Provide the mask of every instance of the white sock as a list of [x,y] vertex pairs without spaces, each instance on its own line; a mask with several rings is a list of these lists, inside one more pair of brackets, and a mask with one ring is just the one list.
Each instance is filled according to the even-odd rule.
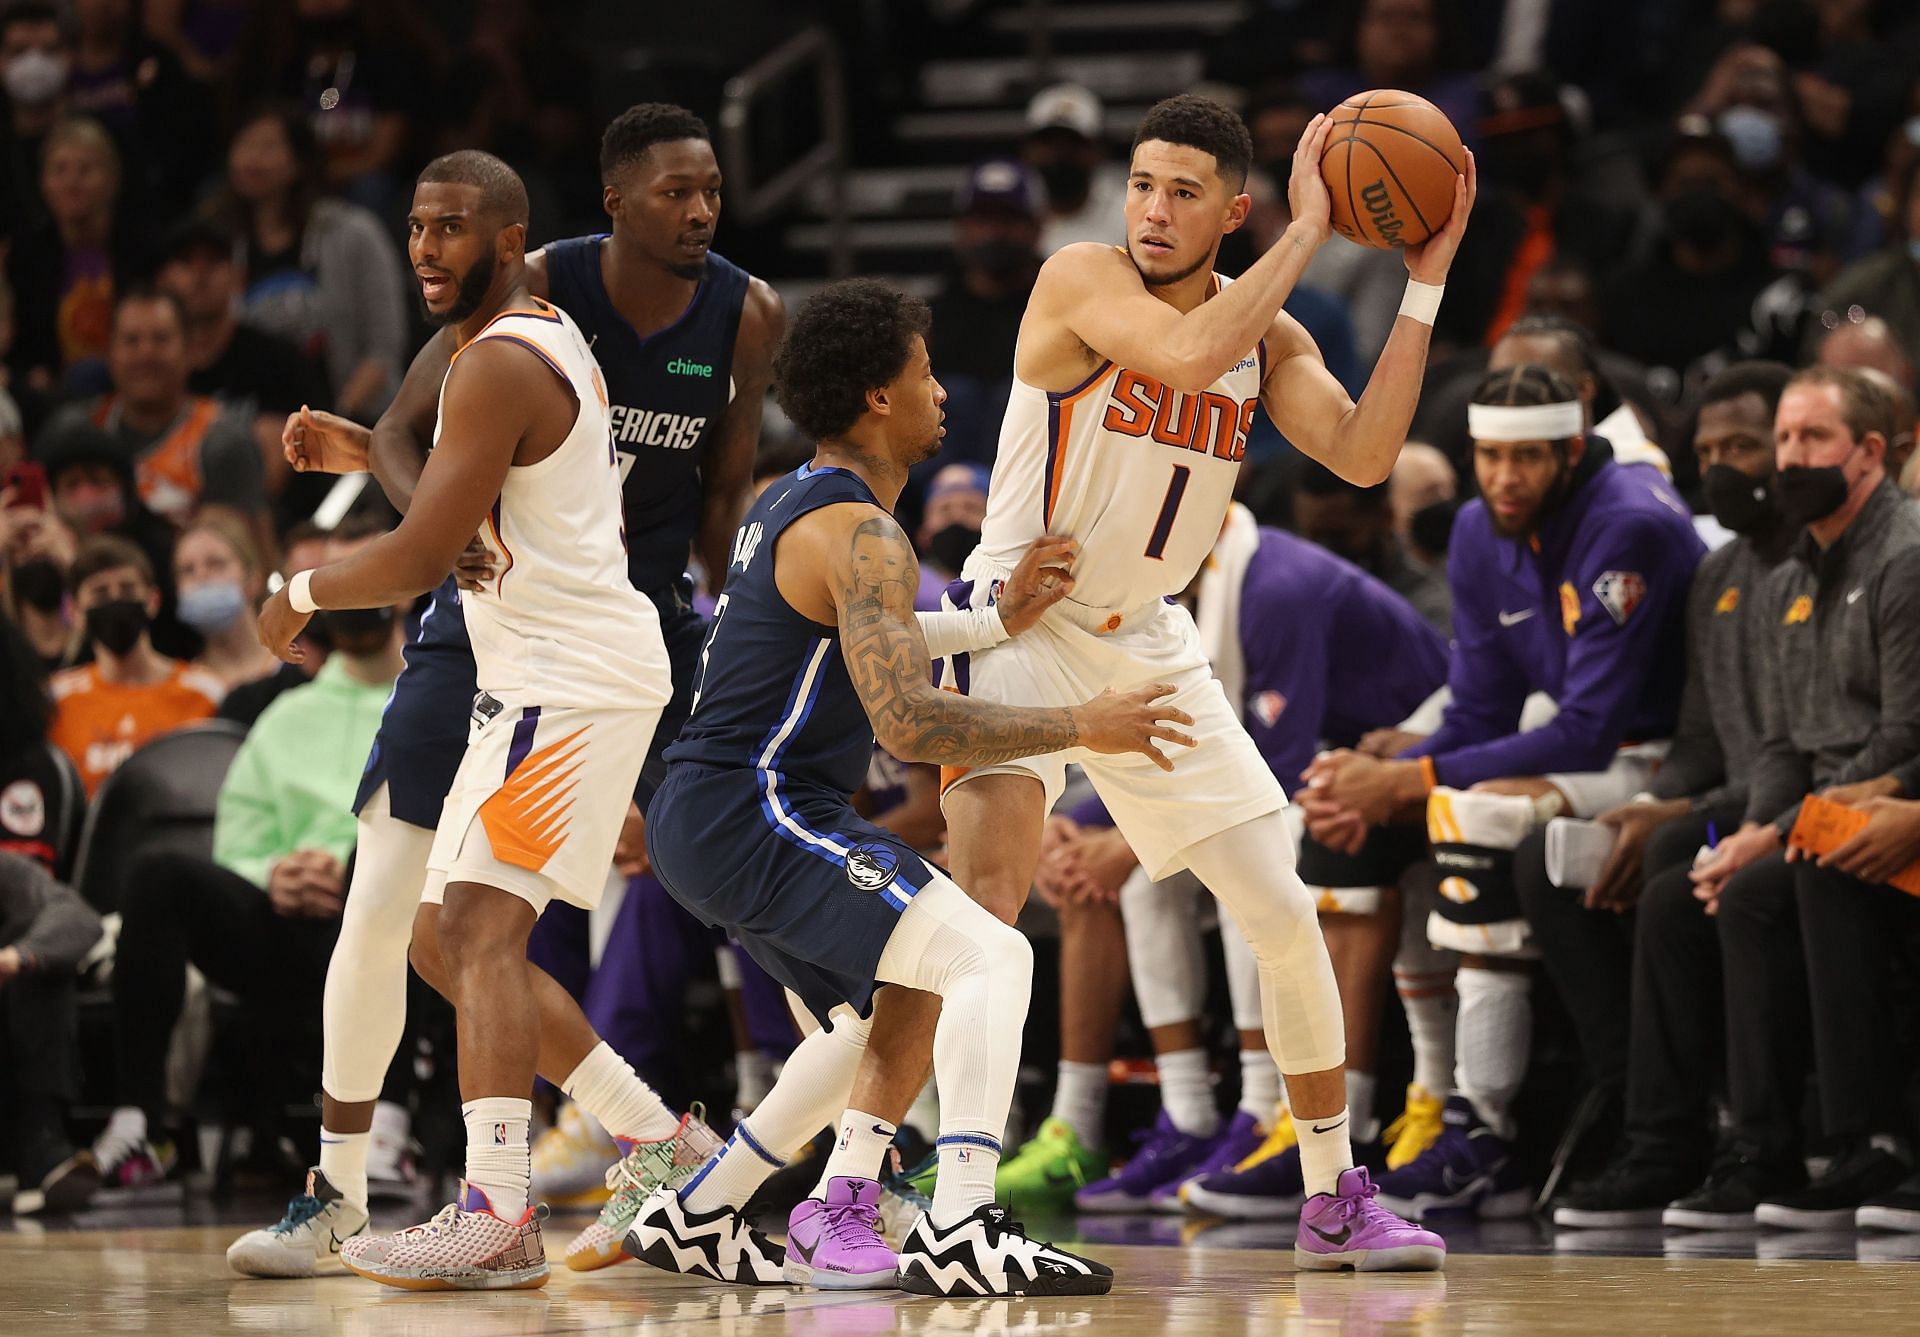
[[750,1119],[740,1123],[731,1137],[679,1194],[687,1212],[704,1213],[724,1207],[740,1209],[764,1181],[786,1163],[766,1148],[749,1127]]
[[462,1108],[467,1131],[466,1177],[469,1184],[485,1193],[496,1216],[510,1223],[518,1223],[528,1211],[530,1188],[529,1126],[532,1116],[531,1099],[492,1097],[465,1102]]
[[1395,981],[1408,1022],[1414,1060],[1413,1081],[1435,1096],[1442,1096],[1452,1088],[1459,1000],[1452,972],[1410,975],[1395,971]]
[[1238,1109],[1252,1115],[1264,1125],[1270,1121],[1281,1098],[1280,1073],[1269,1051],[1264,1047],[1257,1049],[1240,1050],[1241,1079],[1241,1094]]
[[368,1200],[368,1175],[367,1168],[372,1137],[371,1132],[343,1133],[327,1129],[323,1125],[320,1140],[319,1169],[351,1206],[364,1209]]
[[1531,1039],[1530,975],[1521,972],[1462,967],[1456,976],[1459,999],[1458,1046],[1455,1086],[1472,1104],[1477,1115],[1501,1137],[1511,1141],[1517,1132],[1509,1108],[1525,1076]]
[[884,1155],[897,1129],[891,1122],[858,1110],[848,1109],[842,1120],[838,1137],[824,1165],[812,1196],[824,1200],[829,1180],[838,1177],[877,1179]]
[[562,1090],[614,1136],[631,1141],[658,1141],[673,1135],[681,1122],[634,1072],[630,1065],[603,1040],[586,1056],[562,1084]]
[[1348,1068],[1344,1075],[1348,1107],[1353,1114],[1350,1137],[1354,1141],[1368,1143],[1378,1139],[1379,1123],[1374,1114],[1376,1089],[1375,1075]]
[[1309,1196],[1335,1193],[1340,1172],[1353,1167],[1350,1132],[1351,1122],[1348,1110],[1344,1109],[1333,1117],[1316,1119],[1295,1116],[1294,1122],[1299,1139],[1305,1193]]
[[1208,1137],[1217,1130],[1219,1117],[1211,1086],[1211,1077],[1206,1052],[1200,1048],[1160,1054],[1156,1060],[1163,1107],[1176,1127],[1190,1136]]
[[1084,1147],[1095,1148],[1104,1145],[1104,1122],[1109,1083],[1107,1065],[1063,1060],[1058,1063],[1056,1088],[1052,1108],[1052,1117],[1063,1121],[1073,1128]]
[[993,1202],[995,1177],[1001,1154],[1001,1143],[996,1139],[983,1134],[956,1130],[943,1133],[937,1143],[938,1173],[933,1204],[930,1214],[934,1225],[945,1230],[970,1216],[980,1207]]

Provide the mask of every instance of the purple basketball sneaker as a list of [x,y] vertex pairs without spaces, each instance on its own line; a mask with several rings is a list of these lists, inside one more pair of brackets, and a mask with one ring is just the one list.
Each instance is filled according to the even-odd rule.
[[835,1177],[828,1182],[826,1201],[808,1198],[795,1207],[790,1217],[783,1277],[794,1285],[812,1285],[821,1289],[894,1289],[899,1261],[878,1232],[878,1205],[881,1189],[877,1181],[853,1177]]
[[1212,1140],[1212,1148],[1197,1165],[1154,1189],[1150,1196],[1153,1210],[1178,1214],[1185,1210],[1181,1194],[1183,1187],[1204,1177],[1228,1170],[1243,1161],[1261,1146],[1269,1132],[1247,1111],[1237,1109],[1231,1121],[1223,1124]]
[[1164,1186],[1181,1182],[1195,1171],[1213,1151],[1220,1135],[1218,1131],[1203,1138],[1182,1132],[1163,1109],[1136,1154],[1119,1173],[1080,1189],[1074,1196],[1075,1207],[1082,1213],[1155,1211],[1153,1192]]
[[1316,1271],[1434,1271],[1443,1268],[1446,1249],[1441,1238],[1392,1214],[1375,1201],[1378,1191],[1364,1166],[1342,1171],[1334,1194],[1319,1194],[1306,1199],[1297,1230],[1295,1256],[1297,1268]]

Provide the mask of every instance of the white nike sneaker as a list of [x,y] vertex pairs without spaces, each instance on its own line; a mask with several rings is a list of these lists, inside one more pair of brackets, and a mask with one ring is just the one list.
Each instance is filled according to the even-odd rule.
[[706,1213],[688,1212],[676,1189],[664,1186],[654,1191],[643,1203],[625,1239],[626,1253],[660,1270],[742,1285],[776,1285],[784,1283],[785,1250],[749,1224],[737,1209],[722,1207]]
[[1006,1207],[989,1203],[946,1230],[934,1226],[932,1214],[923,1215],[909,1233],[899,1252],[899,1288],[917,1294],[941,1296],[1026,1296],[1105,1295],[1111,1290],[1114,1278],[1110,1268],[1047,1243],[1029,1239],[1020,1224],[1009,1219]]
[[369,1216],[364,1206],[350,1205],[317,1167],[309,1171],[304,1192],[290,1200],[285,1216],[276,1225],[244,1234],[229,1247],[226,1256],[229,1265],[242,1275],[264,1278],[305,1278],[341,1268],[339,1253],[343,1243],[366,1230]]

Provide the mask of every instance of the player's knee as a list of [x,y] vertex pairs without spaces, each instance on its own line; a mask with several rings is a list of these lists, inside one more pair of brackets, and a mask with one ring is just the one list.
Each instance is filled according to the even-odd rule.
[[1011,926],[1004,925],[981,944],[992,986],[996,991],[1009,990],[1016,996],[1024,998],[1030,993],[1034,967],[1034,958],[1031,944],[1025,934]]
[[1257,894],[1234,900],[1232,910],[1238,917],[1248,944],[1263,967],[1277,966],[1304,942],[1321,940],[1318,913],[1312,897],[1298,877],[1290,874],[1272,879]]
[[444,997],[450,996],[449,983],[435,922],[432,918],[423,917],[416,921],[413,936],[408,948],[408,960],[413,969],[426,984]]

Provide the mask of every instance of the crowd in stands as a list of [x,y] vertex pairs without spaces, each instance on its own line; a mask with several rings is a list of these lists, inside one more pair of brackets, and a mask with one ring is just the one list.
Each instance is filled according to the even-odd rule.
[[[1913,990],[1920,907],[1889,884],[1920,857],[1920,410],[1920,18],[1894,0],[1356,1],[1338,5],[1263,4],[1207,54],[1207,89],[1238,103],[1255,143],[1251,214],[1221,251],[1235,275],[1284,232],[1292,150],[1312,115],[1363,88],[1408,88],[1445,109],[1479,159],[1482,192],[1440,310],[1419,411],[1390,483],[1362,489],[1302,456],[1261,416],[1221,546],[1187,598],[1231,696],[1291,796],[1345,1004],[1357,1140],[1400,1210],[1524,1211],[1547,1186],[1564,1225],[1835,1225],[1875,1202],[1879,1224],[1920,1231]],[[425,333],[409,294],[401,223],[416,168],[450,147],[493,148],[528,177],[537,239],[603,229],[597,180],[588,34],[527,0],[460,6],[428,0],[12,0],[0,7],[0,1161],[30,1213],[56,1173],[93,1174],[104,1192],[177,1182],[195,1125],[248,1125],[269,1161],[318,1083],[321,991],[353,854],[352,795],[415,609],[319,618],[295,667],[259,647],[253,617],[268,590],[391,523],[375,488],[345,509],[281,456],[282,423],[305,405],[373,423]],[[1247,946],[1222,916],[1226,990],[1209,988],[1208,903],[1190,878],[1151,882],[1084,786],[1051,819],[1029,931],[1058,943],[1058,1012],[1033,1008],[1022,1102],[1031,1147],[1002,1168],[1021,1194],[1070,1169],[1084,1211],[1185,1203],[1231,1217],[1286,1194],[1285,1094],[1264,1047]],[[950,430],[901,503],[931,609],[979,536],[1025,302],[1048,255],[1074,241],[1124,242],[1125,155],[1094,92],[1062,83],[1034,90],[1023,137],[968,168],[929,337]],[[749,1110],[794,1039],[757,975],[703,949],[665,897],[635,899],[604,946],[646,998],[596,997],[591,975],[564,976],[609,1040],[668,1096]],[[130,758],[184,728],[231,734],[208,850],[146,849],[104,894],[79,876],[86,816]],[[1401,257],[1332,240],[1286,303],[1351,394],[1364,390],[1406,286]],[[443,1017],[424,990],[375,1124],[375,1184],[409,1187]],[[876,753],[861,811],[936,856],[945,843],[935,772]],[[1529,453],[1475,442],[1475,410],[1576,403],[1579,427]],[[561,1113],[535,1188],[598,1175],[613,1145],[584,1115]],[[1789,845],[1812,797],[1869,818],[1864,831],[1818,862]],[[1613,834],[1604,865],[1574,879],[1551,827],[1557,817]],[[1114,1058],[1153,1061],[1163,1109],[1107,1100]],[[804,463],[809,448],[769,412],[760,481]],[[236,1055],[253,1103],[214,1092],[223,1055]],[[1140,1154],[1109,1180],[1123,1134],[1146,1122]],[[677,1043],[697,1029],[725,1060]]]

